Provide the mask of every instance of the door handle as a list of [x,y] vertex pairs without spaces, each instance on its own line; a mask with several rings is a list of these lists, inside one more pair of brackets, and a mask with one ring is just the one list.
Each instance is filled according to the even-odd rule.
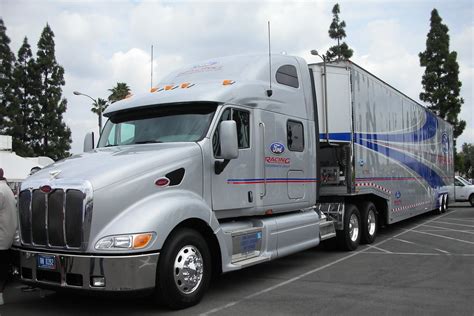
[[265,158],[265,124],[262,122],[259,123],[259,128],[261,131],[262,147],[261,145],[262,151],[262,163],[263,179],[264,183],[263,184],[263,192],[260,193],[260,198],[262,199],[266,194],[266,184],[267,186],[266,177]]

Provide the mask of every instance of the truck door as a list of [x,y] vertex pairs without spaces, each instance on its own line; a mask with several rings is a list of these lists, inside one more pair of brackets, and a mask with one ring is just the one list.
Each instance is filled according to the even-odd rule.
[[261,111],[259,117],[259,131],[260,143],[264,145],[258,148],[259,164],[258,170],[264,170],[260,176],[263,180],[259,198],[259,206],[270,209],[274,212],[288,210],[291,208],[298,209],[301,204],[310,200],[309,191],[315,192],[315,185],[316,179],[310,177],[309,166],[311,160],[308,154],[308,144],[310,140],[307,133],[308,129],[306,121],[296,118],[292,118],[282,114],[268,111]]
[[[229,106],[222,111],[219,123],[226,120],[236,120],[239,150],[239,155],[237,159],[230,160],[228,164],[220,174],[212,173],[212,204],[214,210],[237,210],[252,209],[255,205],[255,199],[258,182],[255,173],[255,152],[254,131],[251,124],[253,119],[251,110],[232,106]],[[219,126],[218,124],[212,136],[213,150],[214,157],[218,160],[220,156],[219,133]]]
[[467,200],[468,197],[467,196],[466,188],[467,188],[460,180],[456,179],[454,180],[455,188],[455,200]]

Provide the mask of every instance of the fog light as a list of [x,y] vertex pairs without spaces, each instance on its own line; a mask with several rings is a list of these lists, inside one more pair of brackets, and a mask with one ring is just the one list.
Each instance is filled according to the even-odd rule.
[[105,287],[105,277],[99,276],[93,276],[95,277],[91,277],[91,286],[96,287]]

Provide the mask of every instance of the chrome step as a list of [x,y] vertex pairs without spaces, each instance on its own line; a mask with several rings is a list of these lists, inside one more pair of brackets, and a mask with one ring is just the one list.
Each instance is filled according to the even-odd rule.
[[239,266],[242,268],[243,268],[257,264],[267,261],[270,261],[271,258],[266,256],[261,256],[257,257],[254,257],[234,263],[234,265]]
[[336,232],[334,224],[332,221],[328,221],[324,220],[322,222],[321,220],[319,224],[320,226],[320,240],[323,241],[327,239],[332,238],[336,236]]

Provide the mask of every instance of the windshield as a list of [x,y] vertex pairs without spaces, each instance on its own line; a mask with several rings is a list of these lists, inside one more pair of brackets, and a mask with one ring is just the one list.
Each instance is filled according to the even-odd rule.
[[150,107],[143,109],[136,109],[122,113],[113,114],[107,122],[104,128],[99,142],[98,147],[108,147],[125,145],[170,142],[195,142],[201,140],[205,135],[215,112],[216,108],[216,104],[208,103],[196,103],[187,105],[180,104],[171,106]]
[[471,183],[467,180],[462,177],[458,176],[457,179],[462,183],[466,185],[471,185]]

